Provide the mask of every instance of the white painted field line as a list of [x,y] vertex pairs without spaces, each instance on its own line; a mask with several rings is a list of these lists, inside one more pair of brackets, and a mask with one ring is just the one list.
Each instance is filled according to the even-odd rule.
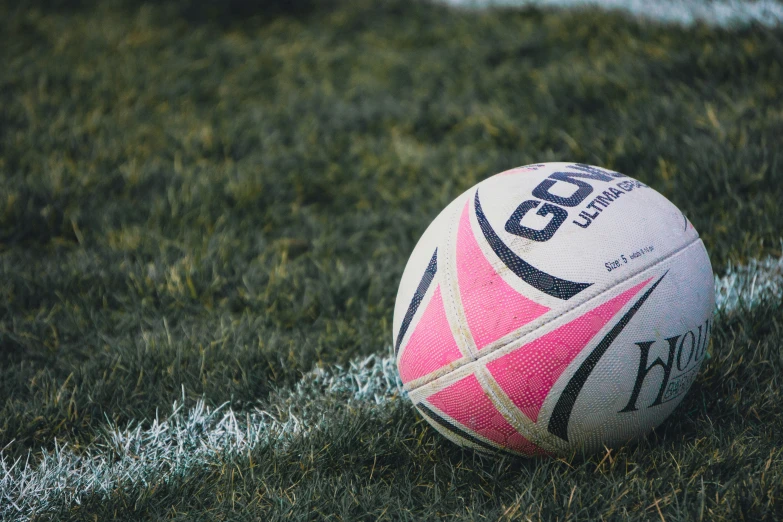
[[716,306],[719,310],[729,313],[743,307],[751,307],[766,299],[779,299],[783,294],[783,257],[777,258],[769,257],[761,261],[754,259],[746,265],[734,267],[730,264],[724,276],[715,278]]
[[[85,451],[76,453],[63,446],[37,457],[10,462],[0,453],[0,519],[21,520],[76,504],[89,495],[107,495],[116,488],[164,483],[174,477],[186,475],[193,468],[219,464],[225,457],[240,455],[264,445],[285,446],[298,437],[305,437],[328,422],[327,415],[346,407],[366,407],[369,414],[383,415],[388,409],[379,407],[403,395],[393,356],[372,355],[350,362],[347,367],[318,368],[304,375],[293,389],[279,391],[260,409],[245,413],[235,412],[225,406],[212,410],[201,401],[188,410],[175,403],[172,415],[145,428],[138,425],[123,427],[108,424],[100,441]],[[769,258],[743,266],[729,267],[724,276],[715,278],[717,308],[726,314],[755,305],[763,300],[783,297],[783,258]]]
[[[101,440],[85,451],[76,453],[65,447],[58,447],[31,462],[31,458],[10,462],[0,453],[0,520],[23,520],[79,503],[89,495],[109,495],[112,490],[132,485],[162,484],[172,477],[187,475],[190,469],[217,464],[227,457],[245,454],[261,445],[285,445],[297,437],[305,436],[320,427],[328,413],[349,406],[371,406],[389,402],[401,389],[393,357],[371,355],[353,361],[346,367],[336,366],[329,370],[318,368],[305,374],[293,389],[280,391],[272,396],[264,408],[245,413],[236,412],[224,406],[212,410],[201,401],[188,410],[175,403],[172,414],[163,420],[156,419],[148,428],[132,425],[122,428],[109,423]],[[375,408],[381,414],[385,409]]]
[[479,8],[498,6],[531,6],[553,8],[565,8],[596,7],[607,10],[621,11],[636,17],[665,23],[689,26],[699,22],[718,27],[727,27],[740,26],[756,23],[769,27],[774,27],[783,23],[783,4],[773,0],[761,0],[754,2],[743,0],[566,0],[440,0],[441,2],[460,7]]

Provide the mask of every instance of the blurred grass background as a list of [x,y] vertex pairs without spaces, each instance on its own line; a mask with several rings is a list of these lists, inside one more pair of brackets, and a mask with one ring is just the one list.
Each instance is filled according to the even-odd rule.
[[[597,10],[550,11],[533,8],[463,11],[419,1],[234,2],[66,2],[0,3],[0,445],[12,458],[67,442],[75,450],[90,444],[108,418],[117,424],[166,414],[179,396],[248,409],[277,386],[290,385],[316,364],[343,363],[358,355],[384,351],[391,342],[391,312],[399,278],[412,247],[431,219],[457,194],[495,172],[531,162],[579,161],[608,167],[641,179],[681,207],[702,235],[718,275],[730,264],[781,253],[783,174],[781,168],[783,31],[754,25],[734,30],[647,24]],[[234,517],[238,497],[245,516],[377,517],[386,505],[386,516],[424,518],[437,515],[497,519],[521,493],[520,475],[547,492],[553,503],[539,517],[658,516],[646,501],[664,497],[665,520],[693,519],[706,508],[724,520],[783,519],[781,459],[769,457],[783,428],[780,403],[780,302],[716,326],[715,358],[669,426],[669,446],[627,450],[619,462],[639,460],[633,481],[614,468],[595,482],[596,463],[535,465],[479,461],[440,438],[403,405],[386,427],[360,415],[340,420],[353,435],[347,437],[336,427],[285,454],[255,456],[270,471],[238,484],[217,470],[146,492],[131,502],[122,491],[110,502],[95,499],[67,516]],[[703,479],[711,469],[724,480],[687,483],[702,492],[680,501],[660,491],[677,486],[685,467]],[[611,509],[595,499],[621,493],[625,479],[636,489]],[[520,506],[549,505],[532,492]],[[194,500],[197,487],[207,488],[209,501]],[[446,485],[436,469],[461,477]],[[367,480],[380,455],[386,468]],[[289,486],[298,492],[299,503],[285,500]],[[569,511],[557,510],[570,491]]]

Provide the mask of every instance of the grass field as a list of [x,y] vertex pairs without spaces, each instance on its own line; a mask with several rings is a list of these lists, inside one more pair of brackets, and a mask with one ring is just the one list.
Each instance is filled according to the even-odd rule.
[[[655,24],[599,10],[462,10],[413,0],[304,2],[258,9],[247,3],[83,1],[74,7],[54,0],[22,5],[0,2],[0,517],[5,519],[422,520],[440,517],[473,520],[783,520],[783,259],[783,156],[783,28],[753,24],[731,28]],[[709,360],[676,414],[640,443],[590,457],[525,461],[485,457],[453,445],[428,426],[399,392],[391,352],[391,313],[402,268],[421,232],[451,199],[485,177],[517,165],[545,161],[579,161],[613,168],[648,183],[679,206],[699,230],[711,257],[720,296]]]

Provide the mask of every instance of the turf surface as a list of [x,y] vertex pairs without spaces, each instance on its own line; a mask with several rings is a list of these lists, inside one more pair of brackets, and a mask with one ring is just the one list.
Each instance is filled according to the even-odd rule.
[[[565,160],[603,165],[641,179],[677,203],[701,233],[718,275],[730,264],[781,253],[783,171],[781,167],[783,30],[754,26],[733,30],[660,26],[597,11],[461,11],[414,1],[304,3],[262,11],[235,0],[241,16],[193,0],[180,2],[0,5],[0,447],[7,462],[66,445],[78,454],[100,439],[108,423],[123,425],[168,416],[176,399],[249,411],[318,365],[344,364],[357,357],[386,351],[391,341],[391,310],[402,268],[418,236],[440,209],[463,190],[495,172],[526,163]],[[461,450],[438,435],[401,399],[379,411],[373,403],[347,408],[325,403],[325,420],[314,434],[279,447],[267,446],[157,482],[131,484],[69,504],[54,504],[37,518],[319,519],[430,519],[437,515],[465,519],[780,520],[783,516],[781,298],[716,318],[711,361],[675,415],[644,442],[590,458],[525,462],[491,459]]]

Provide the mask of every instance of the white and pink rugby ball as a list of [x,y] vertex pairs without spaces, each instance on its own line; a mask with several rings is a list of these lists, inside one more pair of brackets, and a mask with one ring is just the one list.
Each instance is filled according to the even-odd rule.
[[394,315],[393,340],[401,381],[417,409],[439,432],[460,445],[527,456],[601,450],[642,435],[662,422],[678,405],[696,377],[708,347],[714,304],[714,280],[707,252],[694,227],[672,203],[647,185],[611,170],[575,163],[548,163],[520,167],[490,177],[455,199],[428,227],[408,261],[398,291]]

